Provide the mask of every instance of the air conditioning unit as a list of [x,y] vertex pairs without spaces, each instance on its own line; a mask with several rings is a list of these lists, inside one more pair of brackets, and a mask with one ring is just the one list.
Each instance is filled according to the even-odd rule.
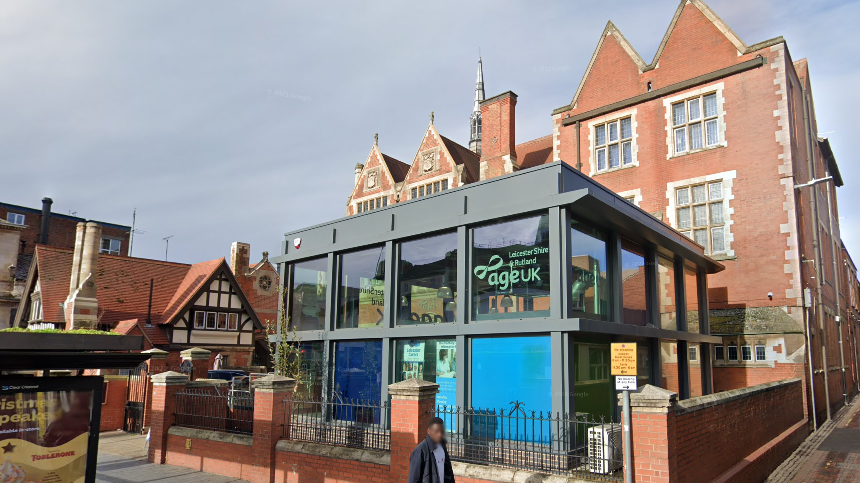
[[615,424],[605,424],[588,428],[587,443],[588,458],[587,467],[589,472],[603,474],[609,474],[621,468],[623,455],[622,450],[622,426]]

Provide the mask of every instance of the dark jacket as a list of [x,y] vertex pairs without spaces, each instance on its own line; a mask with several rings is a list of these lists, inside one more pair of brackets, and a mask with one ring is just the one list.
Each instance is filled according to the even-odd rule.
[[408,483],[455,483],[451,461],[444,442],[441,444],[445,455],[444,472],[444,478],[440,478],[438,474],[437,465],[433,452],[436,448],[436,444],[428,436],[415,448],[410,457],[410,467],[408,479]]

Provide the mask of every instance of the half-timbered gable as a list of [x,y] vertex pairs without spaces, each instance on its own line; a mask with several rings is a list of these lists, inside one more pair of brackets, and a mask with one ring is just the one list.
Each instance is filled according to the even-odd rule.
[[221,259],[196,265],[188,272],[176,297],[169,307],[163,319],[163,323],[172,327],[171,342],[175,344],[187,344],[204,347],[208,345],[227,346],[252,346],[254,342],[254,331],[263,327],[225,261]]

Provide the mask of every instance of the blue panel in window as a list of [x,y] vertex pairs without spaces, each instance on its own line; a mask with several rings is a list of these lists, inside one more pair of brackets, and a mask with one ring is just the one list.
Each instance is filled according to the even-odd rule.
[[359,342],[336,342],[334,390],[332,395],[334,401],[351,399],[376,402],[381,400],[382,341],[361,341]]

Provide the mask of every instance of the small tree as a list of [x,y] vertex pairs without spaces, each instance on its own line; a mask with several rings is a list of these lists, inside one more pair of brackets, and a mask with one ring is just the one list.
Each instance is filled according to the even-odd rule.
[[289,319],[286,315],[285,304],[281,304],[278,314],[278,319],[276,323],[270,320],[266,321],[267,334],[278,334],[277,342],[270,342],[270,355],[275,374],[292,378],[299,382],[304,380],[304,373],[302,361],[301,339],[297,333],[295,327],[290,327]]

